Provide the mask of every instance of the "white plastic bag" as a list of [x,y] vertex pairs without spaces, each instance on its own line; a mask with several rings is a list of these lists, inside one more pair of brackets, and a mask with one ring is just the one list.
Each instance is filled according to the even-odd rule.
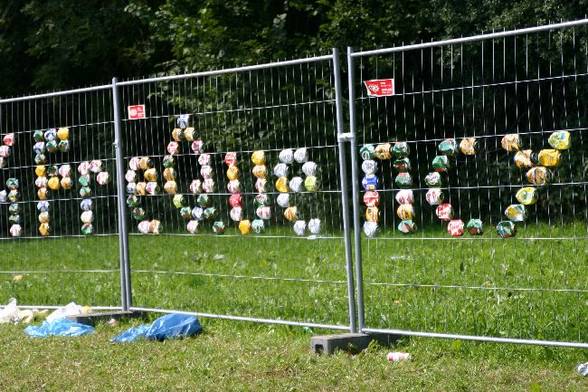
[[19,321],[19,310],[17,306],[17,302],[15,298],[11,298],[6,306],[0,310],[0,324],[5,323],[15,323]]
[[65,318],[69,316],[74,316],[85,315],[89,313],[90,309],[87,307],[83,307],[79,305],[74,302],[71,302],[65,306],[57,309],[49,315],[47,316],[46,321],[51,323],[56,320]]

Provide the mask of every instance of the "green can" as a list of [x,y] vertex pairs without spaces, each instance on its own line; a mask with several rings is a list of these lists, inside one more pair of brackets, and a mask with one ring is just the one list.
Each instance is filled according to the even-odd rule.
[[46,150],[50,153],[54,153],[58,151],[58,146],[56,141],[54,140],[46,142]]
[[186,206],[186,199],[183,195],[179,194],[175,194],[172,200],[174,207],[179,209],[185,206]]
[[175,165],[175,160],[173,156],[171,155],[166,155],[163,159],[163,166],[166,168],[173,168]]
[[20,205],[17,203],[13,203],[9,205],[9,213],[12,214],[18,214],[20,211]]
[[223,221],[215,221],[213,224],[212,228],[214,233],[219,234],[219,235],[224,233],[225,231],[225,225]]
[[83,175],[78,178],[78,183],[83,187],[88,187],[90,184],[91,180],[89,175],[87,174],[88,175]]
[[411,170],[411,165],[410,160],[408,157],[404,157],[406,158],[396,159],[393,163],[393,168],[399,172],[407,172]]
[[9,215],[9,222],[12,224],[19,224],[21,222],[21,218],[19,214],[13,214]]
[[144,209],[140,207],[134,207],[132,211],[132,216],[134,220],[140,221],[144,219],[146,214]]
[[70,149],[70,144],[68,140],[61,140],[58,144],[58,150],[63,153],[68,152]]
[[86,223],[88,224],[83,224],[81,228],[81,233],[84,235],[89,235],[93,234],[94,231],[93,226],[91,223]]
[[466,226],[467,231],[472,235],[479,235],[483,234],[483,223],[481,219],[471,218],[468,222]]
[[458,145],[456,140],[454,139],[444,139],[438,146],[438,150],[440,154],[453,157],[457,152],[458,150]]
[[11,190],[15,190],[19,188],[19,183],[18,179],[14,178],[8,178],[6,181],[6,187]]
[[412,178],[410,174],[406,172],[402,173],[400,173],[396,176],[395,181],[395,185],[399,188],[404,189],[411,188],[413,183]]
[[205,209],[204,210],[203,215],[203,219],[206,220],[212,219],[213,218],[217,215],[217,211],[215,207],[209,207]]
[[434,170],[438,172],[446,172],[450,167],[450,162],[448,156],[444,155],[437,155],[433,160],[432,165]]
[[369,145],[365,145],[360,148],[360,155],[363,160],[369,160],[374,158],[375,156],[375,149],[374,145],[368,144]]
[[44,135],[43,131],[39,130],[35,130],[37,131],[34,131],[33,136],[34,141],[39,142],[44,141]]
[[126,202],[128,207],[131,208],[137,207],[140,203],[140,202],[139,198],[135,195],[130,195],[129,197],[128,195]]
[[395,142],[392,148],[392,153],[395,158],[399,159],[404,158],[408,156],[410,152],[410,149],[408,143],[404,142]]
[[86,197],[90,196],[92,192],[90,187],[86,187],[86,186],[80,189],[79,193],[81,197]]
[[252,221],[251,226],[252,230],[257,234],[259,234],[263,232],[265,228],[265,224],[263,220],[259,219],[256,219]]
[[208,195],[204,194],[200,194],[197,199],[197,203],[200,207],[204,208],[209,206],[210,202],[210,199]]
[[498,235],[502,238],[507,238],[514,237],[516,234],[516,227],[514,222],[510,221],[502,221],[497,224],[496,228]]

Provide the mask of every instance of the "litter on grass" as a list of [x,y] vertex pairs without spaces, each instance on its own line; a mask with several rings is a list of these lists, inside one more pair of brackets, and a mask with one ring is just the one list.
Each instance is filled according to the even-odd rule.
[[588,362],[584,363],[582,363],[577,366],[577,370],[578,374],[585,377],[588,376]]
[[83,306],[79,305],[74,302],[72,302],[64,306],[57,309],[49,315],[46,319],[48,322],[52,322],[61,319],[72,316],[80,316],[87,315],[92,313],[92,309],[88,306]]
[[203,330],[197,317],[189,315],[177,314],[168,314],[157,319],[151,324],[145,324],[130,328],[112,339],[112,342],[119,343],[133,342],[140,339],[163,341],[169,339],[183,338],[197,335]]
[[0,324],[9,323],[23,323],[28,324],[35,320],[35,318],[39,316],[43,316],[47,314],[47,310],[41,311],[34,309],[19,309],[17,305],[17,299],[11,298],[6,306],[0,309]]
[[39,326],[27,326],[24,331],[28,336],[39,338],[54,336],[64,336],[71,337],[87,335],[92,333],[96,330],[93,327],[75,322],[65,318],[61,318],[50,322],[45,321]]

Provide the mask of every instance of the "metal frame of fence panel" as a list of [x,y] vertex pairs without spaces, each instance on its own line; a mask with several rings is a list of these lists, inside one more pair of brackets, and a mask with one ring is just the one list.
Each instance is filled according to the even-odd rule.
[[0,229],[1,275],[14,275],[13,283],[5,294],[25,303],[41,302],[55,306],[73,301],[90,305],[96,305],[95,309],[120,309],[125,307],[124,284],[121,273],[120,288],[117,282],[119,259],[117,192],[115,185],[117,181],[115,169],[112,85],[103,85],[94,87],[12,98],[0,99]]
[[[352,167],[359,331],[366,332],[551,346],[588,348],[586,328],[588,291],[586,276],[588,272],[588,166],[586,158],[588,135],[588,44],[588,19],[512,31],[504,31],[470,37],[358,52],[348,49],[349,102],[352,155],[362,159]],[[385,86],[387,91],[363,89],[367,86]]]
[[[133,280],[133,310],[186,313],[215,318],[356,331],[354,287],[352,265],[345,141],[343,137],[341,84],[337,49],[330,55],[189,74],[116,82],[125,116],[121,119],[120,144],[124,156],[129,255]],[[131,303],[129,282],[127,301]]]

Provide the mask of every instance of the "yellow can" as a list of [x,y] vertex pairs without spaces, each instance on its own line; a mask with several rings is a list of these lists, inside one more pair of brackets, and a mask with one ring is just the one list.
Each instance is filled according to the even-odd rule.
[[258,164],[253,167],[252,172],[253,176],[254,176],[259,179],[263,179],[267,177],[267,169],[265,165],[263,164]]
[[555,167],[559,166],[561,158],[561,154],[559,150],[553,149],[545,149],[540,151],[538,156],[539,164],[546,167]]
[[412,205],[410,204],[402,204],[398,207],[397,212],[397,216],[402,220],[412,220],[414,217],[414,209]]
[[175,128],[174,130],[173,128],[171,135],[173,140],[176,141],[180,141],[181,139],[182,130],[179,128]]
[[44,187],[42,187],[37,191],[37,195],[39,200],[46,200],[48,196],[48,189]]
[[146,185],[148,185],[144,182],[140,182],[136,184],[135,193],[142,196],[146,195]]
[[278,178],[275,184],[275,188],[281,193],[286,193],[289,191],[288,184],[288,178],[284,176]]
[[239,170],[237,166],[235,165],[230,165],[227,170],[226,175],[229,180],[235,180],[239,178]]
[[46,170],[46,166],[42,165],[38,165],[40,166],[36,166],[35,171],[35,173],[37,177],[41,177],[45,176]]
[[251,224],[249,220],[241,220],[239,223],[238,227],[240,232],[242,235],[246,235],[251,233]]
[[48,236],[50,232],[50,227],[48,223],[41,223],[38,230],[41,236]]
[[176,176],[176,173],[174,168],[165,168],[163,174],[164,179],[167,181],[171,181],[175,180]]
[[261,165],[265,164],[265,154],[263,150],[257,150],[252,153],[251,159],[254,165]]
[[382,160],[387,160],[391,159],[392,155],[391,154],[391,144],[389,143],[384,143],[376,146],[374,151],[374,155],[377,159]]
[[459,146],[461,153],[468,156],[475,155],[476,151],[477,143],[475,137],[468,137],[463,139],[462,139]]
[[376,222],[376,224],[379,220],[379,211],[378,207],[368,207],[366,210],[365,217],[366,221],[371,222]]
[[191,127],[189,127],[184,130],[183,135],[186,141],[193,141],[195,136],[195,128]]
[[288,221],[292,222],[297,220],[297,207],[293,206],[295,207],[289,207],[284,210],[284,216]]
[[154,168],[149,168],[151,169],[147,169],[144,173],[144,179],[148,182],[152,182],[157,181],[157,170]]
[[502,148],[508,152],[517,151],[521,150],[520,149],[520,139],[518,134],[507,134],[502,138],[501,142]]
[[58,177],[51,177],[48,181],[48,186],[51,190],[56,191],[60,189],[60,182]]
[[61,187],[66,190],[72,189],[73,183],[70,177],[63,177],[60,182]]
[[57,134],[58,139],[62,141],[70,139],[69,138],[69,129],[65,127],[63,127],[58,129]]
[[555,149],[560,150],[566,150],[570,148],[571,144],[571,137],[570,132],[566,131],[558,131],[551,134],[548,140],[549,144]]
[[167,181],[164,185],[164,191],[168,194],[176,194],[177,190],[177,185],[176,181],[170,180],[171,181]]

